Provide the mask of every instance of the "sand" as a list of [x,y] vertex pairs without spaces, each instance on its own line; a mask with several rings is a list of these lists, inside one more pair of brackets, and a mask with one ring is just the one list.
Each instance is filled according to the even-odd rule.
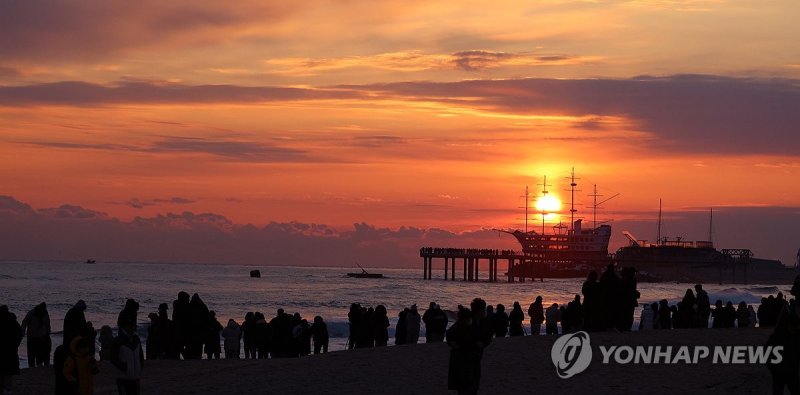
[[[331,352],[327,354],[294,359],[262,360],[147,361],[142,381],[142,392],[146,394],[306,394],[447,394],[447,369],[449,350],[445,344],[419,344],[394,347]],[[594,351],[592,363],[586,371],[568,379],[558,378],[549,355],[555,337],[528,336],[519,338],[496,339],[484,353],[481,394],[573,394],[589,391],[593,394],[674,394],[767,393],[771,390],[771,378],[764,365],[726,365],[709,363],[668,365],[603,365],[601,352]],[[708,330],[692,329],[625,333],[591,333],[591,345],[763,345],[772,331],[758,328],[742,329],[731,328]],[[24,369],[17,379],[15,394],[53,394],[52,368]],[[116,393],[110,364],[104,363],[96,380],[96,394]]]

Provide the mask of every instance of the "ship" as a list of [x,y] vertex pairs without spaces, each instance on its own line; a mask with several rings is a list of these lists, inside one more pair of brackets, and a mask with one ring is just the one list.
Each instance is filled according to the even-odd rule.
[[617,250],[613,257],[618,267],[634,267],[643,279],[654,282],[664,281],[694,283],[769,284],[791,284],[796,276],[800,273],[796,264],[794,268],[786,267],[778,260],[756,258],[750,249],[741,248],[717,249],[712,241],[713,223],[713,208],[710,215],[708,240],[686,240],[681,237],[661,237],[661,208],[659,208],[658,232],[655,243],[637,239],[631,232],[623,231],[623,235],[628,239],[629,245]]
[[[594,186],[593,201],[594,222],[592,227],[584,227],[583,219],[575,219],[575,195],[577,184],[573,168],[570,178],[571,195],[570,212],[570,227],[560,222],[552,227],[552,233],[547,233],[544,219],[548,212],[542,212],[542,231],[528,229],[529,192],[526,186],[525,199],[525,230],[509,229],[494,229],[514,236],[520,244],[523,258],[509,268],[508,276],[522,278],[567,278],[586,277],[587,273],[594,270],[599,272],[613,262],[613,257],[609,254],[608,247],[612,232],[610,225],[597,222],[597,208],[602,204],[618,196],[618,194],[599,202],[597,198],[602,196],[597,193],[597,185]],[[543,182],[542,197],[547,197],[549,192],[546,175]]]
[[383,274],[379,273],[371,273],[367,272],[364,268],[357,264],[356,264],[361,270],[361,272],[352,272],[346,273],[347,277],[356,278],[383,278]]

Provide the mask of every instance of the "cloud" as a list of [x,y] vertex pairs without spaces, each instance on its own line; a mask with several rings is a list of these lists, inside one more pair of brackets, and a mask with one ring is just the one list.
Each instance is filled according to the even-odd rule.
[[265,143],[246,140],[235,140],[191,137],[165,137],[151,143],[140,145],[127,145],[104,143],[97,144],[42,141],[16,141],[17,143],[59,149],[84,150],[125,151],[161,154],[204,154],[214,156],[222,159],[243,162],[266,163],[305,162],[327,162],[331,160],[311,156],[302,150]]
[[[341,229],[322,224],[293,222],[271,222],[263,226],[235,223],[221,214],[184,212],[160,214],[150,217],[136,217],[130,221],[122,221],[96,211],[73,205],[36,209],[9,196],[0,196],[0,260],[83,260],[89,255],[101,261],[134,261],[303,265],[351,266],[354,261],[373,261],[375,266],[416,267],[420,264],[419,248],[425,246],[441,247],[518,249],[520,245],[511,237],[488,230],[455,232],[444,229],[409,226],[389,228],[363,222],[354,223],[350,228]],[[793,263],[797,239],[792,227],[800,218],[800,207],[719,207],[714,210],[714,240],[718,248],[749,248],[760,258],[782,259],[785,264]],[[681,236],[690,241],[707,239],[708,211],[687,209],[679,212],[666,212],[663,233],[672,237]],[[639,219],[625,219],[613,222],[614,233],[610,247],[611,252],[623,245],[622,230],[630,230],[641,239],[651,238],[655,228],[655,213],[643,213]]]
[[571,65],[599,61],[601,57],[591,56],[576,56],[545,54],[538,54],[527,52],[503,52],[483,50],[467,50],[450,53],[428,53],[421,51],[404,51],[383,53],[371,55],[351,56],[331,58],[275,58],[264,61],[270,72],[300,76],[311,76],[334,71],[355,68],[370,68],[404,72],[414,72],[436,70],[457,70],[473,72],[485,69],[509,66]]
[[185,85],[181,84],[149,81],[122,81],[114,85],[104,85],[74,81],[59,82],[21,86],[0,86],[0,106],[46,105],[99,106],[130,103],[151,104],[190,103],[260,103],[282,101],[331,99],[356,98],[358,93],[352,91],[281,87],[251,87],[228,85]]
[[0,1],[0,51],[6,59],[41,60],[74,60],[101,59],[117,53],[146,48],[163,48],[172,45],[204,45],[237,39],[254,26],[269,26],[289,15],[294,8],[287,4],[246,1],[238,2],[236,8],[221,2],[200,2],[185,0],[165,2],[146,0],[133,3],[122,0],[86,0],[77,2],[65,0],[35,0],[31,1]]
[[[800,81],[781,79],[753,79],[698,75],[678,75],[669,77],[639,77],[631,79],[543,79],[475,80],[448,83],[422,82],[408,82],[348,87],[353,89],[366,90],[398,100],[417,100],[434,101],[487,111],[524,115],[556,115],[629,118],[639,131],[649,132],[656,137],[649,142],[661,149],[683,152],[762,153],[797,155],[796,147],[800,146],[800,133],[796,132],[800,119]],[[588,129],[597,129],[597,123],[589,123]]]
[[124,203],[131,207],[139,209],[150,206],[155,206],[168,204],[175,205],[179,205],[195,203],[194,200],[178,197],[174,197],[167,199],[145,199],[133,198]]
[[0,66],[0,78],[17,77],[23,75],[23,73],[22,72],[15,68]]
[[[260,227],[250,224],[237,224],[220,214],[187,212],[161,214],[150,217],[137,217],[130,221],[120,221],[105,214],[79,207],[66,205],[52,209],[26,210],[27,205],[8,196],[0,197],[0,259],[53,260],[83,260],[89,255],[101,261],[140,261],[255,264],[351,266],[355,260],[376,262],[378,266],[414,267],[419,264],[418,248],[425,245],[468,246],[483,240],[495,245],[502,245],[495,232],[483,231],[456,233],[440,229],[427,229],[412,227],[393,229],[379,227],[365,223],[354,223],[351,229],[338,229],[322,224],[291,222],[282,223],[272,222]],[[5,207],[16,207],[15,211],[5,211]]]

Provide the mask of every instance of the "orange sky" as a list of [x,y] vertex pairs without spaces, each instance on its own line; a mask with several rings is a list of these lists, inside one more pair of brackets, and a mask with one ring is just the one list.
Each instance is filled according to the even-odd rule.
[[302,222],[344,227],[358,221],[384,226],[441,227],[455,232],[521,225],[520,198],[527,184],[533,191],[546,173],[553,193],[565,199],[566,177],[573,166],[580,178],[579,211],[587,216],[592,183],[607,197],[619,193],[602,214],[615,220],[651,218],[660,197],[672,211],[704,210],[708,207],[800,207],[800,132],[800,53],[795,42],[800,33],[794,1],[657,0],[651,1],[311,1],[294,4],[248,1],[236,3],[194,1],[142,2],[98,1],[56,1],[45,10],[25,2],[4,2],[0,12],[0,192],[38,208],[74,204],[126,220],[171,212],[215,212],[237,223]]

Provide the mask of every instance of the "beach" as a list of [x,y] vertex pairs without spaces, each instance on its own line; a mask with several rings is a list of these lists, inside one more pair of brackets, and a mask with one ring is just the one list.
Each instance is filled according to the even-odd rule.
[[[676,394],[766,393],[771,390],[771,376],[763,364],[713,364],[710,357],[695,364],[604,364],[597,345],[694,346],[757,346],[765,343],[772,330],[759,328],[730,329],[683,329],[622,333],[613,332],[591,333],[591,344],[595,348],[591,364],[586,371],[567,379],[559,378],[549,355],[556,336],[531,336],[495,339],[485,351],[480,393],[493,394],[537,393],[544,394],[570,394],[582,391],[605,394]],[[447,394],[447,371],[449,350],[446,344],[438,343],[331,352],[327,354],[290,359],[250,360],[199,360],[185,361],[163,360],[147,361],[142,379],[142,394],[231,394],[254,393],[299,394]],[[52,367],[23,370],[17,378],[15,394],[44,394],[54,392]],[[95,394],[115,394],[116,390],[110,363],[102,362],[96,381]]]

